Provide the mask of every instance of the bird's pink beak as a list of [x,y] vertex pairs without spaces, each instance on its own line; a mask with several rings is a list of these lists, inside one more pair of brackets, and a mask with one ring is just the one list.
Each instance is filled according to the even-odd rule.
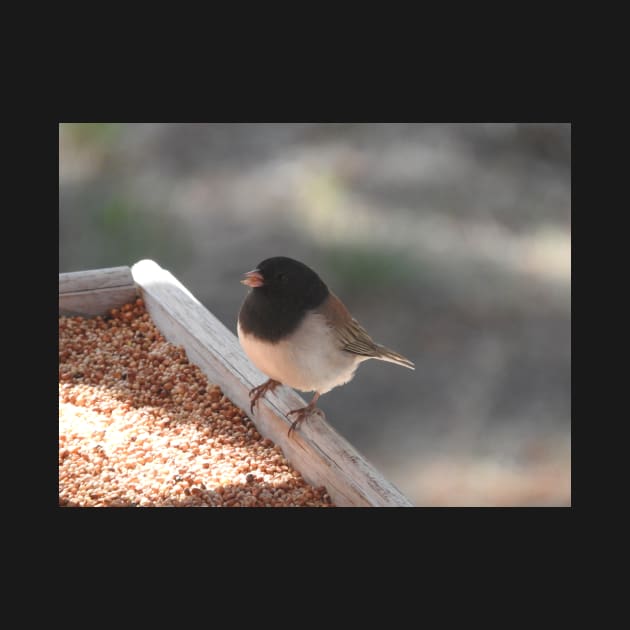
[[258,269],[255,269],[244,274],[244,278],[240,281],[243,284],[254,288],[264,286],[264,280],[262,275]]

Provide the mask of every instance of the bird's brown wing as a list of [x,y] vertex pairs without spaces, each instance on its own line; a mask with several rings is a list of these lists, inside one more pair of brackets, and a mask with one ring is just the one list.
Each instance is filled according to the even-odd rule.
[[387,361],[401,365],[410,369],[414,369],[414,364],[407,358],[392,350],[374,342],[364,328],[353,318],[348,310],[337,296],[331,292],[325,301],[315,311],[325,317],[338,340],[342,350],[358,355]]
[[315,310],[325,317],[329,325],[333,330],[340,343],[341,348],[346,351],[361,355],[372,357],[379,355],[378,346],[371,338],[365,329],[353,318],[348,310],[337,296],[331,292],[323,304]]

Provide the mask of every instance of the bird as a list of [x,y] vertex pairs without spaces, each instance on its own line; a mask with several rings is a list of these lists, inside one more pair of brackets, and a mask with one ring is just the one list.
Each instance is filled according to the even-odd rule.
[[249,391],[251,414],[261,396],[282,384],[304,392],[314,392],[313,399],[304,407],[289,411],[287,416],[296,416],[288,431],[289,438],[304,419],[317,412],[324,413],[316,405],[321,395],[352,380],[359,363],[371,359],[389,362],[414,370],[416,366],[408,358],[375,342],[315,271],[302,262],[283,256],[264,259],[254,269],[243,274],[242,283],[250,288],[238,312],[237,327],[239,341],[246,355],[257,368],[267,376],[268,380]]

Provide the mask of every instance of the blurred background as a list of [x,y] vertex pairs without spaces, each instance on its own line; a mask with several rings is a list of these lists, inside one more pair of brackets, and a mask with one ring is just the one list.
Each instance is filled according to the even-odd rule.
[[570,450],[571,332],[571,124],[245,123],[241,124],[65,123],[59,127],[59,272],[132,264],[150,257],[173,274],[234,333],[237,313],[246,292],[239,277],[267,257],[286,254],[312,266],[377,341],[403,353],[417,363],[415,372],[375,360],[361,364],[353,381],[326,394],[319,402],[330,423],[418,506],[567,506],[571,504]]

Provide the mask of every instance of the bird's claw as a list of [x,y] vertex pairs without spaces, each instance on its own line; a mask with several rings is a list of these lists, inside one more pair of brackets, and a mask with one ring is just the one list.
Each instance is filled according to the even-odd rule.
[[304,419],[308,414],[308,407],[298,409],[287,412],[287,416],[291,416],[293,414],[299,414],[295,421],[293,421],[288,431],[288,436],[290,437],[292,432],[295,431],[298,426]]
[[280,383],[272,379],[268,379],[267,381],[262,384],[251,389],[249,393],[250,401],[250,409],[252,416],[254,412],[254,407],[260,397],[264,395],[268,391],[273,391]]
[[287,412],[287,416],[291,416],[293,414],[297,414],[297,418],[291,425],[288,431],[288,436],[290,437],[292,432],[296,430],[300,423],[315,413],[319,413],[323,417],[325,417],[323,411],[313,405],[310,404],[305,407],[293,410]]

